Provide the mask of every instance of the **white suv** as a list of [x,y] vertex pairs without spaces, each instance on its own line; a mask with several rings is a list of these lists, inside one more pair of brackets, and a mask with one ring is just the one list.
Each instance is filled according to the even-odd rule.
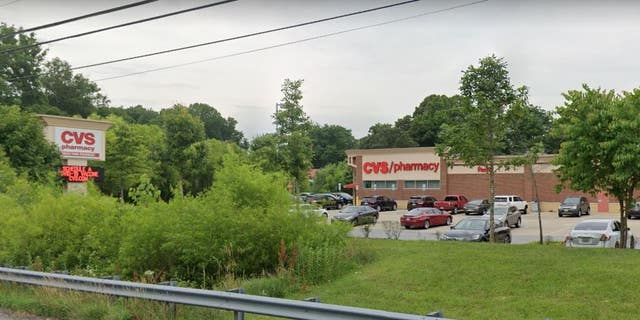
[[494,205],[505,206],[513,206],[517,207],[519,211],[523,214],[527,214],[528,207],[528,203],[520,197],[516,195],[496,195],[494,198]]

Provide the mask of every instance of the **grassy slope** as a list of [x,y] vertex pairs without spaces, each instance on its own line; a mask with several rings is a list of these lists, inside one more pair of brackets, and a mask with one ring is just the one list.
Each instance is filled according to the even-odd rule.
[[331,283],[320,286],[296,297],[311,296],[320,296],[323,302],[418,314],[423,314],[441,309],[446,317],[457,319],[635,319],[640,318],[640,309],[635,305],[640,299],[640,282],[637,278],[637,267],[640,263],[640,250],[582,249],[563,248],[557,245],[544,246],[532,245],[492,245],[480,243],[469,243],[356,239],[362,245],[378,252],[377,261]]

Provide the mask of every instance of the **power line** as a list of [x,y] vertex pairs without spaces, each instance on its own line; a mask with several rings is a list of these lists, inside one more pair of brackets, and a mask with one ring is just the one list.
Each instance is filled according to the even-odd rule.
[[390,24],[404,21],[457,9],[478,4],[490,0],[480,0],[472,2],[432,11],[427,12],[411,16],[363,26],[325,34],[301,39],[297,40],[259,48],[210,58],[162,67],[115,76],[97,79],[96,82],[121,78],[154,72],[172,69],[206,62],[228,58],[267,50],[305,42],[338,35],[350,32],[377,27]]
[[200,6],[182,10],[169,13],[126,23],[117,25],[94,30],[85,32],[63,37],[45,41],[39,42],[32,44],[18,47],[2,51],[0,51],[0,54],[9,53],[34,47],[41,45],[79,37],[101,32],[137,24],[150,21],[168,17],[207,8],[232,2],[239,1],[237,0],[225,0]]
[[52,27],[76,21],[105,14],[130,8],[158,1],[159,0],[145,0],[117,7],[96,12],[80,16],[43,25],[20,30],[0,37],[0,39],[3,39],[15,36],[15,35],[34,31]]
[[419,1],[421,0],[409,0],[401,2],[354,12],[326,18],[311,21],[267,30],[218,40],[198,44],[150,53],[124,58],[112,60],[75,67],[71,70],[75,70],[104,65],[131,60],[158,55],[195,48],[219,43],[251,37],[299,27],[342,18],[375,11],[389,8],[404,5]]
[[21,1],[22,0],[13,0],[15,1],[11,1],[7,3],[0,5],[0,7],[3,7],[8,6],[17,2]]

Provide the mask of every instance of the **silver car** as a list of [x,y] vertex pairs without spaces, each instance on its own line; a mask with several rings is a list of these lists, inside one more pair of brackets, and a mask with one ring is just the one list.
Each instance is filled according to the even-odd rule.
[[[590,219],[582,221],[575,225],[570,234],[565,239],[564,243],[566,247],[600,247],[615,248],[620,247],[621,229],[621,225],[619,221],[612,219]],[[628,231],[627,240],[627,247],[635,248],[635,237]]]
[[[494,219],[503,223],[509,227],[513,227],[520,228],[522,225],[521,213],[516,206],[508,206],[494,205]],[[490,212],[486,212],[484,216],[489,216]]]

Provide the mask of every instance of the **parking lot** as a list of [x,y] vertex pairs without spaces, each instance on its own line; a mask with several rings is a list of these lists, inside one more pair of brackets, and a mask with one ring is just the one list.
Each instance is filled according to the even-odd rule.
[[[557,212],[542,212],[541,216],[543,231],[543,236],[545,240],[556,241],[562,241],[569,233],[575,224],[582,220],[598,218],[619,219],[619,213],[593,213],[587,216],[577,217],[558,217]],[[522,228],[511,228],[512,238],[512,243],[517,244],[521,244],[533,242],[537,242],[539,238],[538,215],[530,212],[522,217]],[[399,239],[404,240],[438,240],[438,234],[444,233],[450,226],[435,226],[428,229],[406,229],[402,228]],[[380,212],[380,218],[369,235],[370,238],[387,238],[382,221],[399,221],[401,215],[406,213],[406,210],[399,210],[395,211],[386,211]],[[631,233],[639,240],[640,234],[640,220],[628,220],[628,225],[631,229]],[[362,227],[355,227],[351,234],[353,237],[363,237]],[[461,214],[453,215],[453,225],[468,216]],[[338,211],[329,211],[330,216]]]

